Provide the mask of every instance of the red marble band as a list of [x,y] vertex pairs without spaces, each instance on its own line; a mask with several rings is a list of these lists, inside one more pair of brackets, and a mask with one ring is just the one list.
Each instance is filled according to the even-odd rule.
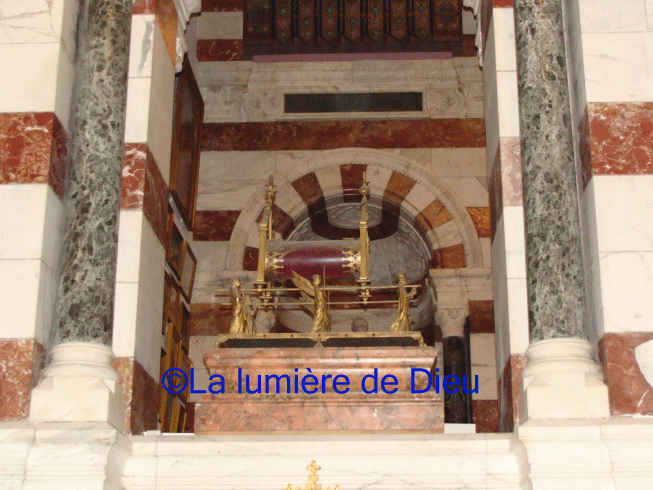
[[653,102],[634,103],[588,103],[588,110],[592,169],[595,175],[628,175],[653,174]]
[[0,113],[0,184],[21,183],[48,183],[53,190],[59,197],[63,199],[65,174],[65,165],[67,150],[67,135],[57,116],[52,112],[28,112],[24,113]]
[[527,356],[519,354],[511,355],[504,368],[503,373],[498,381],[499,407],[499,412],[501,415],[499,421],[499,432],[512,432],[519,422],[519,400],[522,381],[522,372],[527,363]]
[[417,228],[427,232],[436,228],[452,220],[452,217],[445,207],[439,200],[436,199],[423,210],[420,213],[415,219],[415,224]]
[[485,238],[490,237],[491,226],[490,219],[490,207],[466,207],[467,210],[473,222],[479,238]]
[[471,334],[480,333],[495,333],[494,316],[494,300],[485,300],[483,301],[469,301],[469,329]]
[[31,393],[31,389],[36,385],[41,371],[45,364],[46,354],[45,348],[33,339],[0,339],[0,394],[0,421],[14,421],[28,418]]
[[374,149],[431,148],[481,148],[485,146],[485,125],[483,119],[420,119],[416,120],[363,120],[317,121],[230,123],[205,123],[202,127],[201,151],[286,151],[325,150],[341,148],[361,147]]
[[243,61],[243,39],[201,39],[197,41],[197,55],[198,61],[203,62],[230,61]]
[[158,417],[158,380],[153,379],[145,370],[141,364],[132,358],[122,357],[114,359],[112,365],[118,373],[122,392],[122,396],[126,410],[124,431],[128,434],[141,434],[147,430],[156,430]]
[[521,159],[520,142],[518,137],[502,137],[499,141],[499,146],[495,155],[490,174],[489,185],[490,223],[490,237],[493,241],[497,225],[502,215],[504,206],[523,206],[521,170]]
[[219,210],[211,211],[204,210],[195,212],[195,222],[193,232],[193,240],[200,241],[229,241],[234,228],[240,214],[240,211]]
[[201,12],[242,12],[244,9],[244,4],[243,0],[202,0],[201,5]]
[[165,240],[167,217],[168,187],[154,158],[146,143],[126,143],[124,149],[123,174],[121,204],[121,210],[142,210],[162,245],[166,244]]
[[653,332],[631,332],[629,333],[606,333],[599,342],[599,354],[604,374],[604,380],[608,387],[610,410],[612,415],[653,415],[653,390],[642,375],[635,356],[635,348],[639,345],[653,339]]
[[473,416],[473,420],[476,426],[476,433],[496,433],[499,429],[499,413],[498,400],[472,400]]

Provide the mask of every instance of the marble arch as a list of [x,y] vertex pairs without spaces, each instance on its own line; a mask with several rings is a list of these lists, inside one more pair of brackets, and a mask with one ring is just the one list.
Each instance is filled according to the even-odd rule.
[[[426,175],[417,163],[408,158],[391,154],[381,150],[356,148],[324,151],[295,162],[286,174],[280,173],[275,175],[277,191],[275,204],[292,218],[298,217],[307,206],[291,184],[298,179],[312,172],[323,176],[318,180],[323,196],[332,196],[343,192],[342,184],[335,179],[329,179],[329,173],[338,172],[341,165],[368,165],[367,178],[370,183],[372,195],[381,196],[386,192],[389,178],[394,173],[404,176],[415,182],[401,203],[401,208],[411,216],[425,216],[423,212],[438,201],[452,218],[445,224],[434,223],[430,232],[426,234],[431,249],[435,251],[447,246],[441,232],[446,231],[449,239],[461,244],[464,248],[465,266],[473,268],[483,267],[483,259],[478,234],[469,214],[454,192],[435,177]],[[226,259],[226,270],[238,271],[243,269],[243,260],[246,246],[258,248],[258,239],[256,221],[262,209],[263,197],[263,188],[251,197],[244,207],[237,221],[230,239]]]

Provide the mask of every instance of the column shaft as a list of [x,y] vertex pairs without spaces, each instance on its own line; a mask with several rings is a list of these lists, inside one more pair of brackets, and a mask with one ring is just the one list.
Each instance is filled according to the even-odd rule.
[[554,338],[586,338],[583,320],[584,304],[583,269],[577,181],[573,148],[561,0],[514,0],[522,165],[525,225],[530,342]]
[[75,76],[76,87],[73,115],[72,160],[67,173],[65,200],[65,228],[62,248],[61,271],[54,328],[54,343],[81,341],[111,346],[117,251],[118,221],[120,206],[128,62],[132,7],[132,0],[86,0],[80,13]]

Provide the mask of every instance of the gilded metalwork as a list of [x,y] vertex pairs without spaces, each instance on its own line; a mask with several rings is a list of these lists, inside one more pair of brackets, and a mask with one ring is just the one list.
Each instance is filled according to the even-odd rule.
[[[315,256],[313,262],[302,262],[305,258],[302,253],[309,258],[315,244],[288,243],[272,240],[272,215],[275,193],[272,176],[266,188],[262,217],[259,226],[259,249],[257,274],[254,283],[256,289],[248,290],[242,289],[236,280],[229,291],[233,316],[229,334],[243,335],[253,333],[253,317],[257,311],[284,308],[302,308],[308,310],[314,319],[311,334],[330,332],[331,326],[330,305],[363,306],[378,305],[397,306],[397,317],[390,329],[391,334],[400,334],[408,331],[413,320],[410,314],[410,304],[416,296],[418,285],[406,285],[405,275],[400,273],[398,286],[371,286],[369,276],[370,244],[368,230],[368,202],[370,187],[364,171],[359,192],[361,196],[361,207],[359,225],[360,241],[346,240],[319,245],[325,248],[333,248],[324,256],[332,263],[343,265],[325,266],[322,275],[314,275],[310,280],[292,271],[292,280],[296,288],[278,287],[290,271],[281,274],[285,265],[291,269],[296,267],[315,268]],[[357,286],[326,286],[326,278],[332,277],[357,276]],[[372,299],[372,290],[398,288],[398,300]],[[326,294],[330,291],[359,293],[357,299],[330,302]],[[246,293],[256,293],[257,304],[255,308]],[[301,295],[299,300],[291,296],[299,290]],[[218,297],[227,291],[216,291]],[[293,265],[284,264],[286,260]]]
[[232,318],[229,330],[230,334],[250,334],[255,333],[253,322],[252,305],[250,297],[244,294],[241,289],[241,285],[239,279],[234,279],[230,290],[230,294],[232,310]]
[[[309,472],[308,483],[303,487],[294,487],[289,483],[285,490],[332,490],[328,487],[322,488],[321,484],[317,483],[319,479],[317,472],[322,468],[316,464],[315,459],[306,468]],[[336,485],[333,490],[340,490],[338,485]]]
[[306,307],[314,315],[314,321],[311,333],[324,332],[329,332],[331,325],[331,318],[328,312],[328,303],[325,291],[322,285],[322,278],[318,275],[314,275],[311,282],[293,271],[293,283],[300,289],[302,297],[305,301],[309,300],[309,296],[313,298],[313,304],[312,309]]
[[361,252],[358,250],[343,250],[344,261],[342,266],[348,274],[360,274],[361,266]]
[[231,339],[310,339],[319,343],[314,346],[317,348],[322,347],[322,342],[332,338],[340,338],[345,339],[350,338],[354,339],[359,338],[388,338],[407,337],[415,340],[421,348],[426,346],[426,345],[420,332],[409,331],[396,333],[386,332],[327,332],[305,333],[264,333],[242,334],[222,334],[217,336],[216,346],[220,347],[226,342]]
[[257,273],[255,284],[258,289],[262,289],[265,285],[265,272],[266,250],[267,240],[272,238],[272,206],[274,201],[275,193],[272,176],[271,175],[266,189],[263,215],[261,221],[259,224],[259,249]]
[[282,269],[284,264],[284,258],[288,251],[280,253],[281,252],[274,252],[266,253],[265,260],[265,276],[268,277],[274,276],[278,270]]
[[361,206],[361,215],[359,223],[360,239],[360,275],[358,281],[362,289],[360,296],[365,305],[371,296],[369,289],[370,280],[369,279],[369,250],[370,248],[368,232],[368,216],[367,203],[370,192],[369,189],[369,182],[366,181],[366,171],[364,171],[361,186],[358,190],[362,197]]
[[398,278],[398,295],[397,316],[395,321],[390,328],[390,332],[395,333],[408,331],[414,319],[410,315],[410,300],[417,294],[417,289],[414,287],[408,292],[404,273],[399,273]]

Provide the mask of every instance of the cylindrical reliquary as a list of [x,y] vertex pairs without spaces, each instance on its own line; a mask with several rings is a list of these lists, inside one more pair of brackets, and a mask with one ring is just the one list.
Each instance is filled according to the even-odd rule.
[[302,276],[308,278],[317,275],[329,278],[340,278],[359,277],[361,260],[360,241],[356,239],[344,239],[346,240],[287,242],[267,241],[265,262],[265,275],[266,281],[280,281],[292,278],[293,271]]

